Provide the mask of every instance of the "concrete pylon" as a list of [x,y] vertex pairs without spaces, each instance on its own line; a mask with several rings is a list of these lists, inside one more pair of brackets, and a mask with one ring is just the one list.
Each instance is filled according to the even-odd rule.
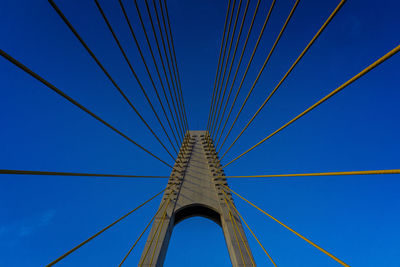
[[231,260],[232,266],[256,266],[239,217],[233,208],[233,199],[229,192],[225,194],[232,202],[227,201],[223,192],[224,189],[221,184],[227,185],[224,175],[213,145],[211,139],[208,138],[208,132],[204,131],[189,131],[186,136],[168,183],[168,188],[165,192],[147,240],[138,266],[162,266],[166,255],[168,246],[173,229],[175,225],[185,219],[196,216],[201,216],[210,219],[222,227],[223,232]]

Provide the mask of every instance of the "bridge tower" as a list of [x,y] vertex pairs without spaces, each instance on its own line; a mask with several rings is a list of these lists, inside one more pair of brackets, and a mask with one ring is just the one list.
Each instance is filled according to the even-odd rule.
[[233,206],[233,200],[229,192],[223,191],[221,184],[228,186],[215,149],[211,139],[206,131],[189,131],[186,135],[173,170],[169,179],[168,188],[164,194],[140,259],[139,266],[162,266],[166,255],[169,242],[174,226],[185,219],[196,216],[201,216],[209,219],[221,226],[229,253],[231,261],[233,266],[255,266],[253,257],[239,217]]

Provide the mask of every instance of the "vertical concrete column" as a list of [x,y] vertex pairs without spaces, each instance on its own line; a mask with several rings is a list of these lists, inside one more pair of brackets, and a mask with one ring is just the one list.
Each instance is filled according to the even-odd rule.
[[[166,191],[160,204],[160,210],[155,219],[146,242],[139,264],[139,266],[162,266],[166,255],[169,242],[174,226],[178,223],[185,219],[196,216],[201,216],[212,220],[222,227],[223,232],[231,260],[233,266],[254,266],[254,260],[239,217],[231,206],[226,205],[231,203],[225,201],[222,184],[228,186],[213,144],[206,131],[191,131],[187,133],[168,183],[169,188]],[[228,197],[233,202],[232,196],[228,193],[226,193]]]

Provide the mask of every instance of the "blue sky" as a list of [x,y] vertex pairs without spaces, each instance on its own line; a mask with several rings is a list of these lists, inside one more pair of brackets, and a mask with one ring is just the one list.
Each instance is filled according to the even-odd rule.
[[[400,96],[399,54],[390,59],[313,111],[226,169],[226,175],[240,175],[386,169],[399,168]],[[310,177],[255,180],[230,180],[230,186],[296,230],[352,266],[399,266],[400,183],[398,175],[374,176]],[[1,89],[0,94],[0,169],[15,169],[155,175],[169,175],[170,170],[75,107],[5,60],[0,58]],[[0,183],[0,266],[43,266],[72,247],[159,191],[165,186],[166,180],[23,176],[1,175]],[[225,159],[226,163],[372,63],[399,44],[399,2],[394,0],[381,2],[354,0],[345,4],[338,14]],[[3,0],[0,11],[1,35],[1,48],[122,131],[164,159],[168,156],[151,135],[51,7],[47,1]],[[201,131],[206,125],[221,40],[227,1],[193,1],[171,0],[168,4],[190,128]],[[298,7],[228,142],[233,140],[339,2],[303,0]],[[93,1],[56,1],[61,9],[138,108],[157,131],[162,132],[105,25]],[[231,266],[220,227],[204,218],[193,218],[177,225],[172,236],[165,266]],[[339,266],[335,262],[237,198],[237,206],[279,266]],[[116,266],[154,213],[159,203],[159,197],[101,236],[61,262],[58,266]],[[294,2],[283,0],[277,2],[238,101],[243,101]],[[117,2],[101,0],[102,5],[146,88],[151,86]],[[262,1],[249,47],[253,47],[271,1]],[[132,1],[124,1],[139,41],[145,42]],[[258,266],[271,265],[251,235],[246,233]],[[144,238],[125,264],[137,264],[144,244]],[[248,17],[252,15],[256,1],[252,0]],[[245,54],[244,63],[249,59],[250,48]],[[145,57],[150,60],[149,52],[145,48]]]

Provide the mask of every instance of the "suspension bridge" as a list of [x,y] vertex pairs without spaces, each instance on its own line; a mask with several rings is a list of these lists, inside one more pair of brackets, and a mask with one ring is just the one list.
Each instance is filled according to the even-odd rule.
[[[171,172],[161,176],[149,172],[145,176],[137,173],[129,174],[78,172],[70,172],[62,170],[24,169],[0,169],[1,175],[30,176],[64,176],[151,179],[165,179],[165,188],[160,191],[154,190],[154,194],[118,218],[110,219],[110,223],[77,243],[67,251],[61,251],[50,260],[46,266],[56,266],[104,233],[116,227],[128,217],[135,216],[135,212],[150,202],[161,202],[153,217],[145,218],[146,225],[116,265],[122,266],[132,253],[141,255],[138,266],[162,266],[168,251],[168,246],[175,225],[188,218],[199,216],[212,220],[222,228],[232,266],[280,266],[279,258],[275,257],[264,243],[269,238],[261,238],[251,226],[251,221],[246,220],[235,203],[242,202],[295,236],[326,257],[327,263],[335,262],[339,266],[351,266],[347,259],[320,244],[288,222],[269,213],[267,203],[256,203],[250,195],[242,194],[240,188],[235,188],[235,182],[239,180],[302,177],[372,175],[400,175],[400,169],[368,169],[295,173],[262,174],[226,175],[225,168],[239,163],[242,158],[262,148],[266,141],[300,123],[308,114],[318,112],[319,107],[339,94],[344,94],[348,87],[392,58],[400,51],[400,45],[395,46],[378,57],[369,59],[370,63],[333,88],[328,93],[272,131],[263,133],[263,138],[253,139],[253,144],[237,154],[232,154],[233,149],[263,111],[291,74],[321,36],[327,32],[342,9],[346,8],[346,0],[337,1],[336,6],[326,14],[324,20],[307,43],[296,56],[287,70],[265,96],[261,96],[261,103],[243,125],[239,125],[252,96],[279,45],[302,2],[298,0],[290,1],[291,7],[281,19],[281,27],[268,51],[263,51],[260,66],[254,66],[263,37],[266,33],[272,17],[280,1],[242,0],[227,0],[226,12],[209,108],[207,124],[201,130],[193,130],[190,126],[190,114],[184,100],[184,94],[173,29],[167,0],[132,1],[132,11],[123,0],[117,0],[122,20],[129,29],[130,44],[137,50],[138,56],[135,60],[131,59],[118,32],[111,22],[101,1],[93,0],[96,8],[110,37],[113,41],[134,80],[138,92],[143,95],[148,112],[142,112],[143,103],[137,103],[117,80],[79,31],[60,7],[58,0],[48,0],[49,4],[68,30],[122,99],[138,119],[144,130],[163,151],[162,156],[83,104],[77,99],[67,94],[65,90],[24,62],[24,58],[18,58],[7,51],[0,50],[3,59],[29,76],[89,117],[135,147],[137,153],[169,168]],[[264,253],[264,259],[255,258],[248,239],[254,238]],[[244,85],[251,67],[256,68],[257,75],[250,85]],[[138,38],[138,29],[145,39]],[[146,240],[141,249],[139,245],[141,240]],[[144,68],[138,70],[138,61]],[[256,21],[262,21],[261,25],[256,25]]]

